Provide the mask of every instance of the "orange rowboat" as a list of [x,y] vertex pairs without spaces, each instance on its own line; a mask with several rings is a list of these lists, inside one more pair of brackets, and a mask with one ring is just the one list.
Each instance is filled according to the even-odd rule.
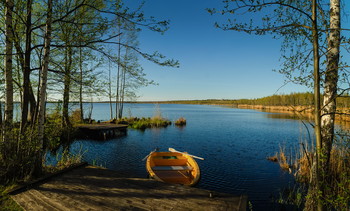
[[148,155],[146,163],[146,168],[150,176],[150,177],[163,182],[175,184],[181,184],[191,186],[197,184],[200,178],[200,170],[197,163],[193,158],[193,156],[184,152],[179,152],[169,147],[170,152],[152,152]]

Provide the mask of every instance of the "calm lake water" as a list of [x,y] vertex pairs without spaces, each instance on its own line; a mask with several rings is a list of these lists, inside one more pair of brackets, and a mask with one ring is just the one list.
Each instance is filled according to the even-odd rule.
[[[165,152],[170,146],[180,151],[186,151],[191,154],[206,158],[197,161],[200,167],[202,176],[197,187],[205,189],[235,194],[247,194],[254,210],[267,210],[277,208],[271,201],[278,198],[282,190],[289,187],[293,187],[294,183],[293,176],[280,170],[278,164],[267,161],[266,157],[274,155],[281,147],[285,147],[288,151],[299,148],[299,143],[307,137],[304,125],[298,120],[278,118],[270,113],[261,112],[253,110],[239,109],[205,105],[149,104],[126,104],[125,116],[150,117],[161,111],[162,116],[172,121],[184,116],[187,121],[187,126],[180,128],[173,125],[166,128],[158,129],[148,129],[144,131],[129,129],[126,136],[106,141],[82,140],[75,140],[71,146],[71,151],[75,153],[80,151],[84,153],[83,157],[85,161],[111,169],[124,171],[139,177],[148,177],[145,168],[145,162],[141,160],[151,151],[157,147]],[[92,118],[98,120],[110,120],[110,111],[109,104],[98,103],[93,106]]]

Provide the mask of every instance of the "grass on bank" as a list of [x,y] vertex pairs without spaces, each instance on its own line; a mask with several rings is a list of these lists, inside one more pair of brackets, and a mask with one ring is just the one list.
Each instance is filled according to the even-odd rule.
[[[60,158],[58,161],[56,166],[46,165],[43,166],[43,178],[47,175],[51,175],[58,171],[63,170],[72,166],[76,164],[78,164],[82,162],[82,156],[81,152],[75,155],[72,154],[67,151],[69,150],[64,150]],[[24,185],[25,185],[31,182],[31,180],[27,180],[29,181],[15,181],[15,183],[9,184],[5,186],[0,186],[0,211],[4,210],[15,211],[24,210],[13,200],[12,200],[8,194],[8,192],[19,186]]]
[[122,124],[127,124],[130,128],[144,130],[148,128],[164,128],[172,124],[172,122],[162,116],[161,111],[159,105],[157,105],[155,109],[155,115],[152,117],[144,118],[146,117],[141,118],[135,117],[131,117],[127,118],[125,117],[117,121],[115,119],[110,122],[112,122]]
[[148,128],[157,128],[166,127],[172,124],[171,121],[168,120],[164,118],[155,116],[157,117],[147,118],[140,118],[134,117],[128,118],[124,118],[118,121],[117,123],[122,124],[127,124],[130,128],[144,130]]
[[[38,141],[36,127],[29,128],[22,136],[19,129],[15,127],[11,132],[10,138],[5,142],[0,142],[0,184],[3,184],[0,187],[0,210],[23,210],[16,202],[12,200],[8,194],[9,191],[15,188],[29,183],[39,178],[55,173],[72,165],[81,162],[81,155],[74,155],[74,156],[66,151],[63,152],[56,166],[49,166],[45,165],[45,161],[43,159],[43,170],[42,174],[33,176],[31,172],[32,172],[34,160],[37,158],[38,146]],[[47,115],[45,126],[45,150],[56,151],[54,150],[65,144],[66,138],[73,130],[62,128],[61,115],[57,112]]]
[[[311,172],[314,171],[315,152],[303,144],[301,144],[300,150],[292,161],[292,156],[286,156],[285,149],[280,147],[280,152],[275,154],[276,155],[267,158],[268,160],[279,163],[281,169],[291,172],[298,183],[299,188],[286,194],[282,194],[278,202],[289,203],[299,207],[303,207],[306,211],[312,209],[317,200],[318,194],[311,191],[306,191],[312,181]],[[350,210],[350,144],[349,140],[344,140],[340,141],[338,140],[331,152],[329,164],[330,171],[329,180],[325,183],[326,189],[325,198],[322,199],[329,210]]]
[[12,200],[8,194],[8,191],[15,186],[0,186],[0,211],[21,211],[23,210],[16,202]]
[[[8,193],[15,188],[29,183],[32,181],[30,180],[24,180],[22,181],[15,181],[4,186],[0,186],[0,211],[23,211],[22,207],[17,204],[14,200],[12,200]],[[78,153],[78,155],[76,155],[70,154],[66,149],[62,154],[62,155],[56,166],[46,165],[44,165],[43,174],[42,176],[50,175],[61,170],[68,168],[71,166],[82,162],[82,155]]]
[[[160,116],[154,116],[156,117],[142,118],[133,117],[129,118],[123,118],[117,121],[118,124],[127,124],[130,128],[144,130],[148,128],[164,128],[172,124],[172,122],[171,121]],[[182,117],[181,117],[175,121],[174,124],[177,126],[185,126],[186,124],[186,119]],[[114,122],[116,121],[111,121]]]

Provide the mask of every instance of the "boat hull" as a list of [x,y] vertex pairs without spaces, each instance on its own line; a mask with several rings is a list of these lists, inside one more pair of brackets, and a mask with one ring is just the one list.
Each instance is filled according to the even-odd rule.
[[146,164],[146,168],[150,176],[150,177],[162,182],[192,186],[198,183],[200,178],[200,170],[197,163],[192,157],[185,153],[171,152],[152,152],[147,159]]

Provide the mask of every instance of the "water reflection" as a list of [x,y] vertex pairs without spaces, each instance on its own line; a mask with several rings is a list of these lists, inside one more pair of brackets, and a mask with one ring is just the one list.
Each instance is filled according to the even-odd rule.
[[312,120],[312,116],[313,115],[304,113],[298,114],[294,112],[290,112],[276,113],[266,113],[264,112],[267,118],[279,119],[283,119],[300,120],[305,120],[309,121]]

